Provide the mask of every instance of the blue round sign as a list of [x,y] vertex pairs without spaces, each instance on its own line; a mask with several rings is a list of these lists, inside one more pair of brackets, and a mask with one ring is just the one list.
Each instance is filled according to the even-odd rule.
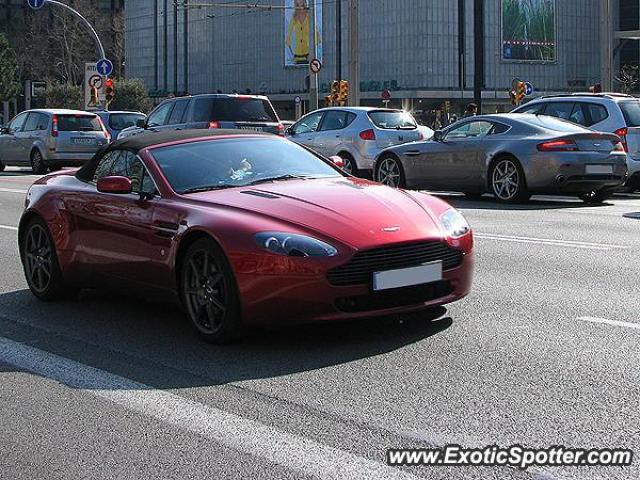
[[111,75],[113,71],[113,65],[111,61],[105,58],[99,60],[96,64],[96,69],[99,74],[105,76]]
[[531,96],[534,92],[535,90],[533,85],[529,82],[525,82],[525,95],[527,96]]
[[36,10],[42,8],[46,2],[46,0],[27,0],[28,6],[33,9]]

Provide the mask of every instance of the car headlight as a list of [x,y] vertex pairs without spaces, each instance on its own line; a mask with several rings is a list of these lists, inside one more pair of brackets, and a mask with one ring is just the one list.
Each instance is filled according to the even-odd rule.
[[457,209],[449,209],[440,216],[440,220],[447,234],[451,238],[456,239],[462,237],[471,231],[470,226],[462,214]]
[[338,252],[336,248],[320,240],[308,236],[290,233],[268,232],[263,232],[255,235],[256,242],[262,247],[273,253],[289,256],[300,257],[328,257],[335,256]]

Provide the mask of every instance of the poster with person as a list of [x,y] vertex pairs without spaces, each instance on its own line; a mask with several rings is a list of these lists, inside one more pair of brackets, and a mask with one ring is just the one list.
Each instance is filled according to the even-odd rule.
[[502,0],[502,61],[549,62],[556,62],[556,0]]
[[[310,7],[312,0],[285,0],[284,18],[285,50],[284,55],[286,67],[308,66],[313,57],[311,50],[311,30],[310,26],[311,22]],[[316,33],[317,51],[317,58],[322,61],[322,0],[315,0]]]

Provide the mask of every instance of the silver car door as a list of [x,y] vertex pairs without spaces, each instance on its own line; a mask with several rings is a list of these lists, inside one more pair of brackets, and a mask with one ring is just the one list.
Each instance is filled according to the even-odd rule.
[[343,129],[347,126],[349,113],[341,110],[332,110],[325,113],[319,128],[319,132],[315,134],[314,149],[319,153],[327,157],[337,154],[339,146],[343,143]]
[[28,116],[28,112],[24,112],[16,116],[10,123],[7,128],[7,133],[2,136],[2,145],[0,149],[0,159],[1,159],[7,162],[18,163],[25,163],[25,160],[21,154],[22,150],[20,143],[20,138],[17,134],[21,133]]
[[295,142],[313,149],[315,146],[317,131],[323,116],[324,112],[314,112],[302,118],[292,127],[291,132],[290,139]]

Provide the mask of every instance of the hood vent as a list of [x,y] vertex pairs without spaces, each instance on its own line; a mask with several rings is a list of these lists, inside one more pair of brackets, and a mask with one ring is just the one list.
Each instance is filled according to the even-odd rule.
[[240,192],[243,194],[252,195],[258,197],[269,199],[276,199],[280,198],[279,196],[275,195],[265,192],[252,190],[247,190],[249,191],[244,191]]

